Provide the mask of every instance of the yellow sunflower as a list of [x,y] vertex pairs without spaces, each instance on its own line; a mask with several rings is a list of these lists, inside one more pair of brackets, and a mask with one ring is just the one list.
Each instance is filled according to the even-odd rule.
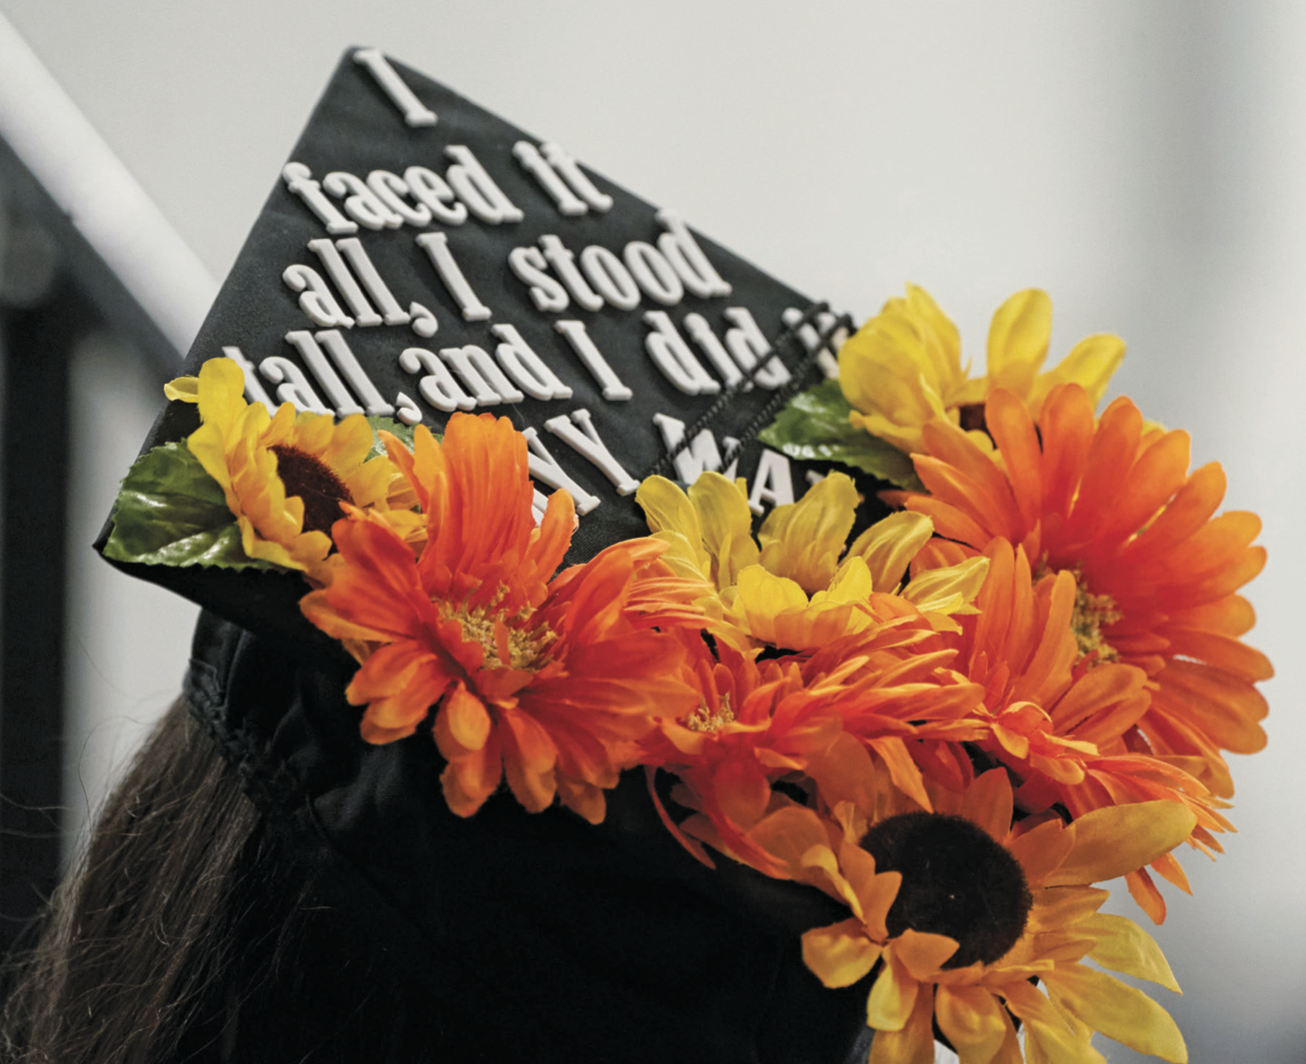
[[[1021,833],[1028,821],[1011,827],[1012,795],[1004,770],[993,770],[976,779],[963,795],[939,794],[935,813],[903,812],[878,821],[870,827],[846,802],[837,808],[838,829],[806,807],[782,807],[749,831],[749,841],[774,855],[792,878],[820,887],[849,906],[852,917],[803,935],[804,963],[829,987],[849,986],[878,970],[868,996],[868,1025],[877,1029],[868,1064],[932,1064],[935,1025],[966,1064],[1103,1064],[1104,1059],[1089,1043],[1094,1031],[1175,1064],[1188,1060],[1182,1037],[1170,1016],[1146,995],[1085,962],[1179,990],[1156,943],[1128,918],[1098,913],[1109,892],[1090,886],[1152,861],[1187,837],[1195,823],[1192,812],[1170,801],[1097,809],[1068,826],[1053,817]],[[1017,1035],[1017,1021],[1026,1028],[1023,1050]]]
[[1052,307],[1047,293],[1033,288],[1014,294],[994,313],[988,339],[986,376],[973,380],[960,359],[960,339],[956,327],[924,289],[908,284],[906,297],[892,299],[843,346],[839,354],[840,385],[851,407],[850,421],[907,453],[922,453],[921,427],[939,415],[969,431],[983,429],[983,403],[993,389],[1000,387],[1017,393],[1036,414],[1047,394],[1059,383],[1080,383],[1097,404],[1124,354],[1124,342],[1114,335],[1100,334],[1083,339],[1052,371],[1040,372],[1049,347]]
[[187,445],[208,474],[222,487],[228,506],[240,526],[245,554],[303,572],[319,582],[327,575],[331,526],[344,515],[340,503],[384,509],[391,480],[397,472],[384,456],[365,461],[375,437],[364,415],[354,415],[336,424],[332,416],[298,412],[287,402],[272,416],[261,403],[248,404],[244,398],[244,374],[233,360],[218,358],[204,363],[197,378],[178,378],[164,389],[169,398],[198,403],[202,425],[188,437]]
[[970,603],[983,583],[988,561],[976,557],[929,573],[901,588],[906,567],[930,539],[933,524],[913,514],[895,514],[871,527],[848,546],[859,496],[850,477],[836,471],[815,485],[797,503],[776,507],[762,525],[756,542],[751,534],[752,517],[743,487],[716,473],[704,472],[686,493],[669,480],[655,476],[644,481],[636,495],[655,537],[670,544],[663,558],[679,575],[705,580],[714,588],[702,604],[712,633],[741,651],[769,646],[802,652],[813,651],[846,634],[856,633],[899,616],[905,600],[937,628],[956,628],[950,615],[974,611]]

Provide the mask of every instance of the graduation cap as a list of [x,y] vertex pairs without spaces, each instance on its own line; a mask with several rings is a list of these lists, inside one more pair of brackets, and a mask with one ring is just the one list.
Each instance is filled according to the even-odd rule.
[[[359,413],[439,430],[456,410],[508,416],[527,437],[538,508],[555,488],[571,492],[580,522],[567,560],[582,561],[612,543],[648,532],[632,493],[653,472],[690,484],[704,469],[746,478],[753,513],[793,501],[826,469],[757,444],[756,436],[794,394],[824,377],[834,336],[851,324],[690,228],[677,211],[656,207],[581,165],[562,145],[533,137],[439,84],[367,47],[346,52],[291,155],[188,355],[186,373],[223,355],[242,367],[248,400],[343,416]],[[316,639],[294,607],[304,587],[295,574],[197,564],[148,565],[160,544],[109,543],[110,525],[97,544],[116,565],[172,589],[247,627]],[[158,421],[144,450],[182,439],[197,426],[195,406],[174,402]]]

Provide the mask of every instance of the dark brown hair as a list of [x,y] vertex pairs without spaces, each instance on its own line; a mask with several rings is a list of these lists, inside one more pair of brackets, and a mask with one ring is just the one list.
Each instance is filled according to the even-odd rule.
[[[239,961],[240,927],[249,923],[254,880],[275,876],[258,814],[215,749],[179,701],[160,721],[105,807],[85,851],[51,901],[39,941],[9,975],[15,984],[5,1007],[2,1045],[5,1061],[134,1064],[207,1055],[199,1043],[182,1052],[182,1041],[212,1043],[220,1060],[238,1002],[214,1000],[230,996],[225,977]],[[286,898],[285,881],[262,898]]]

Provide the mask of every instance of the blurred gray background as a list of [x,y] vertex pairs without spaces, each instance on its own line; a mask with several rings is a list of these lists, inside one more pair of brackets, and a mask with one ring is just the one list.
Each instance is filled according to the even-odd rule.
[[[990,313],[1014,290],[1033,285],[1050,291],[1056,310],[1051,360],[1093,331],[1119,332],[1130,351],[1110,394],[1129,393],[1152,419],[1192,431],[1194,466],[1218,458],[1230,476],[1226,507],[1260,512],[1271,564],[1249,590],[1260,620],[1249,640],[1274,658],[1268,751],[1236,762],[1238,833],[1219,862],[1185,857],[1195,897],[1165,887],[1172,915],[1156,932],[1187,996],[1155,991],[1183,1028],[1196,1064],[1300,1064],[1306,1060],[1306,848],[1303,833],[1306,676],[1296,646],[1306,585],[1301,426],[1306,384],[1306,5],[1267,0],[1067,2],[774,3],[769,0],[660,0],[656,3],[368,0],[178,2],[158,0],[0,0],[0,8],[213,276],[225,275],[340,52],[350,44],[373,44],[576,156],[808,294],[867,317],[909,280],[927,287],[960,326],[966,353],[981,366]],[[83,435],[74,470],[70,550],[76,576],[70,595],[72,827],[81,823],[139,734],[178,691],[194,611],[156,588],[135,585],[90,555],[89,545],[157,404],[120,370],[108,337],[78,350],[74,419]],[[1109,1043],[1102,1048],[1112,1062],[1142,1059]]]

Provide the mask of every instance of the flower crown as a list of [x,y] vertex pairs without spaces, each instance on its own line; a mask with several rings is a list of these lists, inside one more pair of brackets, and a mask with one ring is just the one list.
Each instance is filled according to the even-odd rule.
[[[200,428],[139,458],[123,484],[105,554],[124,563],[299,571],[306,585],[301,612],[359,661],[346,698],[363,709],[361,738],[377,745],[428,732],[444,758],[443,795],[453,813],[471,817],[502,784],[531,812],[559,803],[597,824],[621,772],[642,766],[666,827],[696,859],[713,866],[709,848],[768,875],[809,884],[848,906],[847,919],[802,935],[804,963],[827,987],[845,987],[875,972],[866,1006],[876,1064],[930,1061],[936,1029],[967,1064],[1101,1061],[1089,1040],[1094,1030],[1170,1062],[1187,1060],[1183,1040],[1168,1014],[1103,968],[1179,989],[1156,944],[1132,920],[1098,912],[1108,893],[1091,885],[1123,874],[1135,902],[1158,924],[1166,911],[1154,874],[1188,891],[1175,846],[1217,853],[1233,788],[1224,752],[1252,753],[1264,744],[1266,658],[1240,641],[1254,617],[1237,590],[1265,564],[1254,514],[1216,513],[1226,485],[1215,463],[1190,474],[1188,435],[1154,426],[1124,397],[1095,412],[1124,348],[1116,336],[1091,336],[1045,373],[1051,302],[1038,290],[1012,296],[993,317],[984,378],[962,369],[957,330],[924,290],[910,287],[843,345],[838,377],[794,398],[762,438],[793,457],[832,459],[896,483],[881,496],[899,510],[851,538],[859,497],[852,478],[836,471],[755,527],[744,484],[709,471],[687,488],[650,476],[636,493],[651,530],[558,573],[576,524],[572,497],[560,490],[543,502],[530,483],[527,442],[507,418],[453,414],[442,436],[379,418],[325,416],[246,403],[241,366],[220,357],[167,387],[169,399],[198,405]],[[652,784],[659,769],[676,779],[667,803]]]

